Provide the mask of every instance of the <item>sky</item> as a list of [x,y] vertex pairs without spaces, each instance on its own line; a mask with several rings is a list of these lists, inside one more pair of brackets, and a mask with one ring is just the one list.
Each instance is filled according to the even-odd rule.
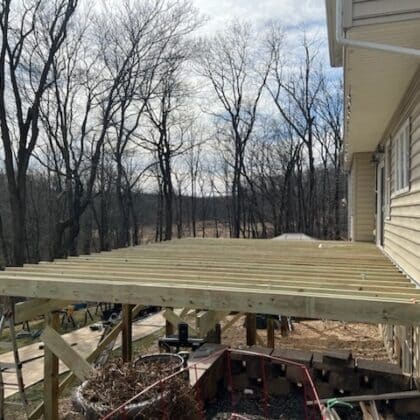
[[289,37],[293,39],[301,32],[303,27],[308,31],[312,33],[316,33],[319,37],[326,41],[327,37],[326,23],[325,0],[193,0],[194,5],[208,18],[208,23],[204,26],[203,31],[209,33],[222,29],[227,20],[233,20],[235,19],[252,21],[256,27],[260,27],[270,20],[274,20],[278,21],[287,33]]
[[206,30],[220,29],[224,23],[226,19],[249,19],[259,25],[270,19],[278,19],[283,25],[286,30],[296,30],[301,25],[318,28],[326,39],[326,29],[325,0],[193,0],[193,2],[199,10],[211,19],[206,26]]
[[325,69],[333,77],[338,77],[339,73],[330,68],[328,49],[326,15],[325,0],[192,0],[194,5],[207,20],[204,26],[199,30],[204,36],[223,29],[226,25],[226,21],[233,20],[245,20],[251,22],[255,28],[261,28],[271,21],[279,22],[286,36],[287,51],[300,53],[301,42],[304,29],[310,40],[315,40]]

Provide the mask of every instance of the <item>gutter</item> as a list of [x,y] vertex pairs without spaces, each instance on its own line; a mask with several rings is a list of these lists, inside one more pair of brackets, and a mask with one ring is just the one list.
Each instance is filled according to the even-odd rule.
[[346,46],[374,50],[381,51],[398,54],[411,56],[415,57],[420,58],[420,49],[409,48],[386,44],[377,43],[366,41],[354,40],[346,38],[343,28],[343,0],[336,0],[336,42],[341,45]]

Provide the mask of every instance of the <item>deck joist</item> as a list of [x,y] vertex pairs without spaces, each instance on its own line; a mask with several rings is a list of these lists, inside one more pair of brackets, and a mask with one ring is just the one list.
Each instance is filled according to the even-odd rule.
[[22,268],[9,268],[0,273],[0,294],[4,295],[77,301],[98,301],[207,309],[211,310],[290,315],[291,316],[377,323],[420,324],[420,290],[395,267],[373,244],[338,242],[321,242],[215,239],[184,239],[170,242],[123,249],[26,266]]

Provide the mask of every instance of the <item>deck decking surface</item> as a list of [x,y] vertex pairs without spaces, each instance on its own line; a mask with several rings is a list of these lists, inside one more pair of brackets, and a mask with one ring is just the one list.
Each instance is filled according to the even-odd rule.
[[277,314],[305,317],[366,322],[390,322],[402,324],[420,324],[420,290],[403,275],[381,251],[372,244],[331,241],[286,241],[227,239],[183,239],[164,243],[129,248],[26,266],[22,268],[9,268],[0,273],[0,293],[5,295],[85,301],[99,301],[179,307]]

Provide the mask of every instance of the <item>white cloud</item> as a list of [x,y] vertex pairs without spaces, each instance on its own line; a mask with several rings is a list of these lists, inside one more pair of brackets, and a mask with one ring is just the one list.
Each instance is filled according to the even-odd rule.
[[287,50],[294,55],[301,55],[300,47],[302,43],[303,30],[305,30],[309,40],[317,40],[321,58],[327,69],[329,66],[328,53],[325,0],[193,0],[193,4],[200,12],[208,18],[208,22],[198,32],[203,35],[209,35],[226,27],[226,23],[232,20],[249,20],[257,29],[270,21],[277,21],[283,28],[286,36]]
[[280,21],[285,28],[290,27],[304,25],[310,26],[315,25],[320,27],[325,26],[325,9],[324,0],[193,0],[194,5],[203,13],[211,19],[204,28],[207,32],[222,28],[225,24],[226,20],[237,19],[247,19],[252,21],[258,26],[266,21],[273,19]]

